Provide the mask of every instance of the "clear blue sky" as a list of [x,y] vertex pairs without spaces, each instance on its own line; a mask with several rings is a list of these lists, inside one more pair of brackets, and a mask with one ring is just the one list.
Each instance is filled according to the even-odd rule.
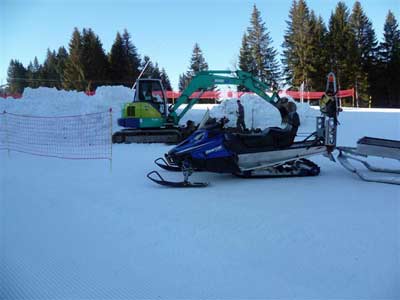
[[[255,0],[251,1],[239,0],[204,0],[200,1],[180,0],[138,0],[134,1],[122,0],[107,1],[99,0],[0,0],[0,84],[5,83],[8,65],[12,58],[20,60],[25,66],[36,56],[43,63],[47,48],[56,49],[63,44],[67,48],[74,27],[91,27],[100,38],[107,53],[110,49],[117,31],[121,31],[125,28],[131,33],[133,41],[141,55],[148,55],[168,72],[174,88],[176,88],[179,74],[187,70],[193,44],[198,41],[211,70],[231,68],[238,56],[242,35],[248,26],[253,4],[256,4],[260,11],[273,40],[275,46],[280,53],[291,0]],[[385,17],[390,8],[393,12],[400,22],[400,0],[361,0],[362,5],[368,16],[372,21],[378,37],[381,38]],[[337,2],[336,0],[307,0],[308,5],[327,21]],[[345,0],[350,10],[355,1]]]

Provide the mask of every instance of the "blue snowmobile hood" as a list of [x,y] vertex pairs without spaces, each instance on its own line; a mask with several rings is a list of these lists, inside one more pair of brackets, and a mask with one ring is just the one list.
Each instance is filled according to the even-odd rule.
[[226,157],[231,157],[232,153],[224,147],[224,135],[220,130],[215,130],[199,129],[190,136],[185,140],[176,146],[168,152],[168,156],[174,157],[176,158],[184,156],[190,156],[195,159],[208,159]]

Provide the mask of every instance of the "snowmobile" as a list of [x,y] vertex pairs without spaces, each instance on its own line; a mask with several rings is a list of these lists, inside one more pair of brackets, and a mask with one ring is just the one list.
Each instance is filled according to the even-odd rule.
[[[232,132],[223,127],[227,122],[226,117],[219,120],[209,118],[208,111],[196,132],[165,154],[165,158],[159,158],[155,160],[156,165],[165,170],[183,172],[184,180],[180,182],[173,182],[164,179],[157,170],[147,174],[148,178],[158,184],[173,187],[205,187],[209,184],[202,182],[191,182],[188,178],[195,172],[204,171],[222,173],[230,173],[237,176],[247,178],[259,178],[309,176],[317,176],[320,172],[320,167],[308,159],[312,156],[322,154],[334,161],[333,150],[339,150],[338,160],[346,169],[357,174],[362,180],[385,183],[400,184],[400,177],[390,176],[379,176],[382,174],[400,174],[400,170],[374,167],[359,157],[376,156],[400,160],[400,141],[388,140],[366,137],[359,140],[356,148],[346,147],[336,147],[338,116],[341,110],[338,99],[335,75],[330,72],[327,79],[327,85],[324,97],[320,104],[321,116],[316,118],[316,131],[301,141],[294,141],[293,134],[283,133],[271,134],[270,129],[260,132]],[[370,171],[375,172],[378,176],[371,176],[359,170],[351,164],[350,159],[360,162]],[[283,119],[282,106],[279,105],[280,99],[276,102],[272,102],[280,111]]]
[[[284,130],[275,127],[259,132],[232,132],[223,127],[227,122],[226,117],[220,120],[210,119],[208,111],[196,132],[165,154],[165,158],[159,158],[154,161],[158,166],[169,171],[183,171],[184,180],[180,182],[167,181],[156,170],[147,174],[148,178],[157,184],[174,187],[205,187],[208,183],[200,182],[190,182],[189,177],[196,171],[204,171],[222,173],[230,173],[237,176],[247,178],[260,178],[306,176],[317,176],[320,172],[320,167],[307,158],[319,154],[324,154],[333,160],[332,152],[336,146],[336,128],[338,123],[337,118],[340,110],[336,96],[326,100],[325,104],[321,109],[322,116],[317,117],[316,131],[301,141],[294,141],[299,123],[295,126],[295,130]],[[295,109],[288,109],[294,106],[282,98],[270,103],[278,109],[282,119],[290,120],[289,115],[296,116]],[[336,86],[329,85],[329,89],[336,89]]]
[[294,137],[287,133],[276,129],[274,135],[268,129],[259,133],[249,133],[227,132],[224,127],[228,119],[215,120],[206,115],[199,129],[188,138],[165,154],[165,158],[159,158],[154,161],[158,166],[169,171],[183,171],[184,180],[180,182],[173,182],[165,180],[156,170],[147,174],[148,178],[157,184],[174,187],[205,187],[208,183],[190,182],[189,177],[196,171],[204,171],[220,173],[230,173],[239,177],[250,178],[289,177],[298,176],[317,176],[320,172],[320,167],[306,158],[314,155],[326,153],[329,157],[336,144],[336,123],[331,119],[324,116],[317,118],[317,130],[312,134],[303,140],[293,142]]

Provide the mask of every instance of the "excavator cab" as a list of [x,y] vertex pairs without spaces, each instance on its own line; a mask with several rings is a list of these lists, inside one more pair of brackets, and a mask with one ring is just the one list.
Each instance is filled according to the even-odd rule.
[[157,128],[163,125],[168,114],[167,105],[168,105],[166,95],[161,80],[157,79],[138,79],[136,82],[136,88],[134,91],[134,98],[133,102],[126,103],[123,108],[121,117],[118,121],[118,125],[127,128],[141,129],[146,128]]
[[136,89],[135,93],[134,102],[143,102],[147,103],[151,105],[155,108],[164,116],[166,112],[167,99],[166,98],[165,92],[163,88],[161,80],[155,79],[139,79],[136,83]]

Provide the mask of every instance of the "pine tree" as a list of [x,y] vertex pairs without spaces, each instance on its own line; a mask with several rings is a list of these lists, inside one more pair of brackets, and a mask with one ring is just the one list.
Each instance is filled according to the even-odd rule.
[[125,29],[122,36],[122,42],[128,62],[128,72],[124,80],[128,82],[131,87],[138,77],[140,73],[140,67],[141,63],[140,56],[137,51],[136,47],[134,45],[131,41],[131,37],[127,30]]
[[294,31],[294,27],[293,20],[295,12],[297,9],[297,1],[293,0],[292,5],[289,11],[289,18],[286,22],[287,26],[284,36],[284,41],[282,45],[283,51],[283,57],[282,61],[283,67],[283,77],[287,84],[293,85],[295,75],[295,71],[294,69],[298,60],[295,56],[295,51],[294,53],[295,46],[294,35],[295,35]]
[[[239,69],[246,72],[250,72],[250,71],[255,69],[254,62],[252,56],[252,54],[248,40],[248,37],[246,33],[244,33],[242,38],[242,42],[239,57]],[[243,86],[239,86],[237,87],[238,91],[247,91],[247,89]]]
[[[186,74],[182,74],[179,79],[179,89],[180,91],[185,90],[188,85],[193,77],[199,72],[208,70],[208,65],[204,57],[201,49],[198,43],[195,43],[192,53],[190,61],[188,70]],[[212,87],[209,88],[212,89]]]
[[251,24],[248,28],[247,33],[248,43],[251,50],[253,64],[252,62],[249,70],[253,75],[258,77],[261,81],[271,86],[277,84],[280,76],[279,71],[279,66],[276,58],[277,52],[272,46],[272,41],[267,30],[264,22],[262,21],[260,12],[254,4],[250,22]]
[[163,67],[161,70],[161,80],[163,84],[164,89],[170,91],[172,90],[172,87],[170,82],[169,77],[167,74],[165,69]]
[[398,23],[392,11],[389,10],[385,21],[384,28],[384,41],[380,43],[379,51],[380,59],[383,63],[388,64],[398,57],[395,56],[399,53],[398,52],[400,44],[400,32]]
[[60,82],[57,86],[58,89],[61,89],[63,85],[64,79],[64,72],[66,68],[66,64],[68,60],[69,56],[67,50],[62,46],[61,48],[60,46],[57,52],[57,64],[56,68],[59,80],[60,80]]
[[201,71],[208,70],[208,65],[206,62],[201,49],[198,43],[195,43],[192,53],[189,69],[187,73],[187,77],[191,78]]
[[339,2],[334,12],[331,16],[329,21],[328,46],[330,57],[330,67],[335,73],[337,78],[338,84],[340,88],[349,88],[354,87],[354,83],[352,79],[355,77],[354,63],[356,56],[356,51],[355,38],[349,23],[349,14],[348,9],[344,2]]
[[183,91],[188,85],[190,81],[186,74],[184,73],[182,73],[179,77],[178,87],[179,91]]
[[369,97],[370,88],[368,74],[373,71],[373,63],[376,52],[377,42],[375,33],[371,22],[365,14],[359,1],[356,1],[353,7],[352,13],[350,16],[349,24],[354,35],[356,50],[356,55],[353,64],[354,74],[353,83],[356,89],[356,93],[359,98],[367,100]]
[[86,82],[85,89],[89,89],[89,84],[92,89],[96,89],[97,86],[105,84],[106,82],[109,67],[107,57],[103,49],[102,44],[98,36],[94,33],[92,29],[86,29],[84,28],[82,32],[82,39],[81,60],[83,67],[84,75]]
[[76,27],[73,32],[72,37],[69,44],[69,56],[67,60],[65,65],[63,87],[68,90],[73,89],[80,91],[85,90],[86,86],[82,60],[82,37],[78,29]]
[[315,71],[313,64],[312,49],[313,51],[311,36],[312,22],[309,9],[305,1],[301,0],[297,2],[294,0],[291,8],[289,12],[289,19],[287,22],[288,27],[285,34],[283,46],[284,50],[284,57],[283,61],[284,67],[284,72],[286,76],[286,81],[295,86],[299,86],[304,82],[307,86],[311,73]]
[[172,90],[172,87],[168,76],[164,68],[162,68],[161,71],[157,61],[154,65],[149,56],[144,56],[143,60],[141,64],[141,68],[145,68],[143,67],[148,63],[147,67],[145,71],[142,76],[155,79],[160,79],[162,83],[165,90]]
[[153,78],[157,79],[161,79],[161,72],[159,68],[158,63],[156,62],[152,71],[151,76]]
[[57,56],[55,51],[50,51],[50,49],[47,49],[47,53],[40,76],[41,82],[41,86],[52,87],[59,86],[60,84],[60,80],[59,75],[57,71],[57,64],[58,66]]
[[8,75],[7,80],[9,87],[9,92],[13,94],[16,93],[22,93],[24,89],[24,88],[28,86],[28,84],[26,80],[27,75],[27,71],[23,65],[22,63],[21,63],[17,60],[11,60],[8,68],[7,77]]
[[42,82],[40,81],[42,74],[42,65],[40,65],[36,56],[35,55],[34,61],[29,63],[26,74],[28,84],[26,85],[32,88],[36,88],[40,87]]
[[249,71],[254,69],[256,67],[252,65],[253,63],[252,54],[248,39],[248,37],[246,33],[244,33],[242,38],[242,42],[239,57],[239,69],[243,71],[249,72]]
[[380,82],[381,87],[379,93],[375,98],[382,97],[385,102],[381,103],[385,106],[400,107],[400,89],[399,85],[400,79],[400,32],[398,23],[393,13],[389,11],[384,24],[384,39],[379,46],[379,62],[381,71]]
[[[121,35],[120,36],[119,31],[116,36],[115,40],[112,46],[111,51],[109,55],[109,60],[110,70],[109,77],[114,84],[130,85],[133,79],[132,77],[129,81],[128,78],[132,73],[130,72],[131,70],[129,63],[128,57],[126,53],[126,50],[123,43]],[[128,82],[124,82],[125,79]]]
[[[149,56],[145,55],[143,58],[143,60],[141,63],[141,70],[142,70],[146,67],[146,68],[143,73],[142,77],[146,77],[151,78],[154,72],[154,65]],[[147,67],[145,66],[147,65]]]
[[323,20],[321,16],[317,18],[314,12],[311,10],[310,17],[310,31],[309,36],[311,48],[310,49],[310,64],[313,66],[310,70],[309,75],[308,86],[310,90],[321,91],[325,89],[326,77],[330,70],[329,63],[329,53],[327,49],[327,30]]

